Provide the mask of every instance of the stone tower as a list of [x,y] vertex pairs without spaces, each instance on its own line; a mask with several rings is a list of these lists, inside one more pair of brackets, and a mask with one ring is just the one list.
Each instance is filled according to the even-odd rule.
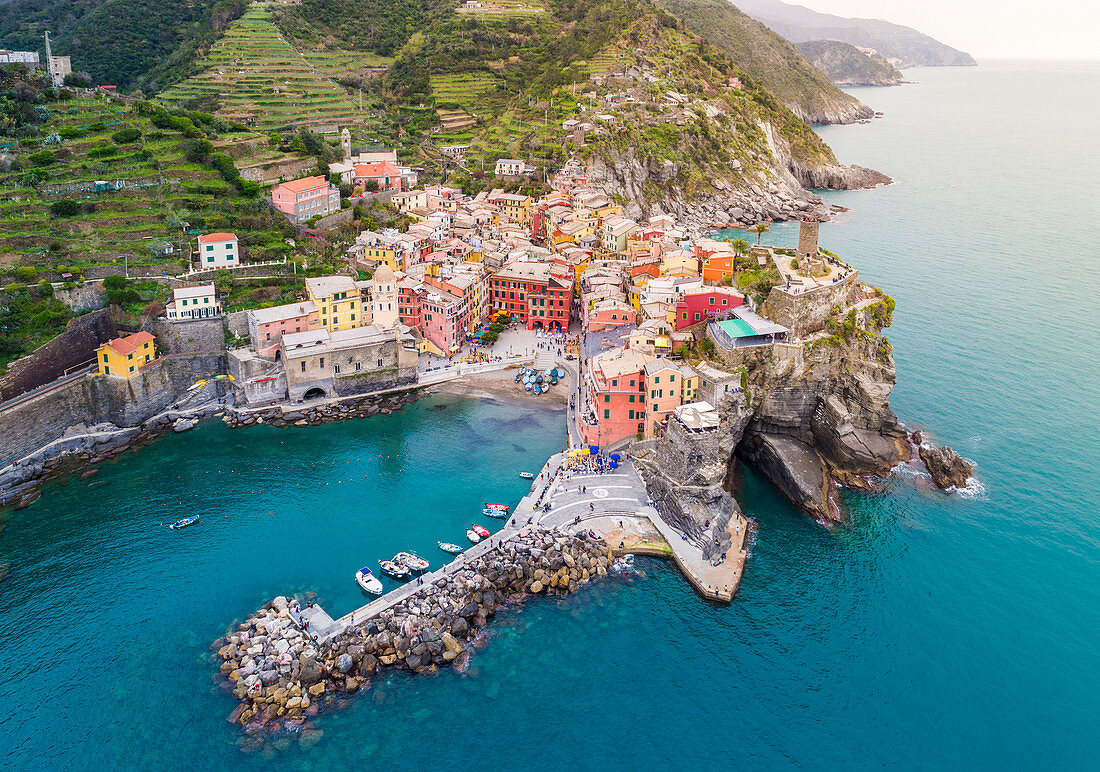
[[374,273],[371,297],[372,323],[383,330],[394,329],[398,321],[398,309],[396,279],[393,271],[387,264],[381,263]]
[[806,218],[800,222],[799,240],[797,252],[796,256],[800,263],[813,261],[817,259],[818,251],[819,221]]
[[350,162],[352,150],[351,149],[351,137],[348,129],[344,128],[341,132],[340,136],[341,140],[341,145],[343,152],[343,157],[345,162]]

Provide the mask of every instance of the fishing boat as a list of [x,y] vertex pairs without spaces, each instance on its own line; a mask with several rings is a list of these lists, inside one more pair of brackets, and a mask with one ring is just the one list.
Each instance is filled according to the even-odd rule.
[[412,571],[419,572],[426,570],[429,566],[429,562],[413,553],[403,551],[396,554],[393,558],[393,562],[403,565]]
[[194,523],[200,518],[196,515],[179,520],[169,525],[169,528],[178,530],[186,527]]
[[462,552],[465,550],[460,546],[454,543],[442,542],[440,540],[437,544],[440,549],[451,554],[457,554]]
[[466,534],[468,540],[475,544],[480,542],[481,538],[475,531],[471,529],[467,529]]
[[369,567],[364,566],[357,571],[355,577],[358,584],[364,591],[376,595],[380,595],[384,592],[382,582],[373,575]]
[[487,538],[490,536],[490,532],[485,528],[477,524],[473,524],[470,528],[481,538]]
[[381,571],[391,577],[397,579],[404,579],[409,577],[411,573],[410,569],[405,565],[391,561],[379,561],[379,566]]
[[492,503],[486,503],[484,508],[490,509],[494,509],[501,510],[505,512],[509,511],[509,506],[507,505]]
[[508,513],[507,509],[495,509],[487,507],[482,510],[484,515],[491,518],[498,518],[502,519],[507,517]]
[[522,472],[518,474],[520,475],[519,476],[524,479],[533,479],[535,475],[533,473],[527,472]]

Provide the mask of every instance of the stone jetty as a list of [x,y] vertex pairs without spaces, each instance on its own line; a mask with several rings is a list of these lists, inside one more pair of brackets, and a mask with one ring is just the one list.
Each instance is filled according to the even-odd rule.
[[281,405],[266,408],[228,411],[222,420],[232,429],[255,425],[270,425],[279,427],[294,426],[306,426],[378,415],[389,415],[418,400],[419,394],[414,389],[397,393],[382,395],[352,397],[306,406]]
[[472,640],[501,605],[521,600],[531,594],[569,593],[593,577],[606,575],[614,556],[603,540],[527,526],[494,544],[491,549],[467,560],[461,567],[424,585],[368,619],[319,634],[316,626],[302,624],[316,608],[302,608],[293,600],[278,596],[212,645],[220,662],[220,671],[239,703],[227,719],[253,734],[268,730],[291,730],[301,732],[299,742],[314,742],[319,734],[308,720],[329,703],[370,686],[370,679],[385,668],[401,668],[418,674],[450,664],[465,670]]

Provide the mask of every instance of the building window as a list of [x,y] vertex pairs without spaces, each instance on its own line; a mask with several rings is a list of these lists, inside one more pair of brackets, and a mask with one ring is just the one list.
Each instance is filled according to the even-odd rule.
[[628,414],[628,418],[630,419],[634,419],[635,417],[635,411],[633,410],[629,410]]
[[339,375],[340,371],[340,367],[338,364],[334,364],[334,373]]
[[635,394],[634,396],[633,394],[629,396],[629,401],[630,403],[634,403],[635,401]]
[[303,360],[300,364],[301,370],[301,372],[305,372],[306,368],[306,364]]
[[605,403],[609,403],[610,401],[610,396],[609,394],[605,394],[604,397],[604,401]]
[[384,359],[380,358],[377,361],[377,365],[380,369],[383,365],[383,360]]
[[610,412],[607,408],[604,411],[604,418],[609,420],[610,416]]

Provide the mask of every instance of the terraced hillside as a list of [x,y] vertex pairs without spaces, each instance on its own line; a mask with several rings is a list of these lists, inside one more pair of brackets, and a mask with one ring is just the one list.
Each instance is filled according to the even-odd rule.
[[312,62],[288,42],[273,22],[270,11],[254,3],[241,19],[234,22],[201,62],[201,72],[161,93],[158,99],[167,105],[203,109],[223,117],[241,121],[263,131],[282,131],[306,128],[316,131],[333,127],[350,127],[358,133],[370,131],[370,119],[333,77],[343,70],[352,55],[342,57],[329,51],[315,54]]
[[261,258],[267,247],[279,251],[286,224],[268,212],[260,200],[245,198],[211,166],[187,160],[188,141],[180,131],[156,128],[148,118],[98,99],[51,103],[49,121],[41,127],[41,140],[20,140],[14,171],[0,178],[0,267],[24,264],[46,268],[61,265],[77,270],[92,265],[128,262],[130,266],[165,264],[170,273],[178,270],[179,255],[158,258],[153,247],[166,241],[177,244],[194,236],[185,230],[241,230]]

